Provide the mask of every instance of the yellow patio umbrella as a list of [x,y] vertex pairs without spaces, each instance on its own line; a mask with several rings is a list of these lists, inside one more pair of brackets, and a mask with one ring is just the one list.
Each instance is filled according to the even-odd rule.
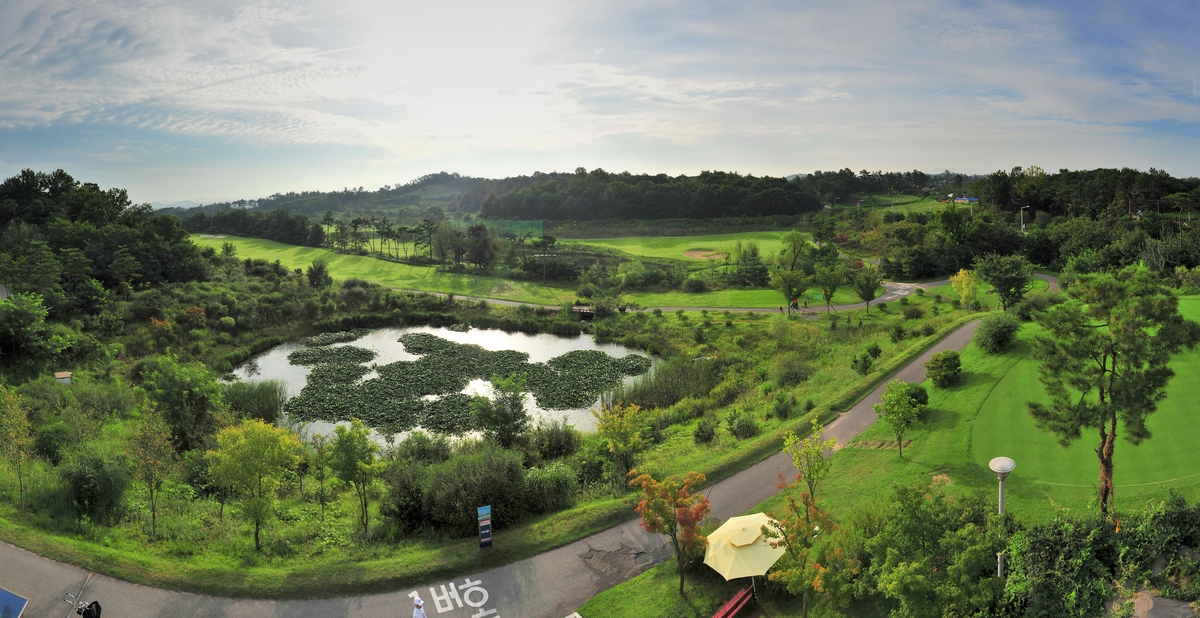
[[731,517],[706,538],[708,542],[704,562],[728,580],[745,577],[762,576],[783,555],[785,549],[782,545],[774,549],[760,531],[772,521],[766,514],[758,513],[746,516]]

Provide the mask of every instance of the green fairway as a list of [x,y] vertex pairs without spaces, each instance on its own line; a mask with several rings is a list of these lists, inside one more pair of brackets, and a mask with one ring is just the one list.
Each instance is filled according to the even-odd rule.
[[[1079,441],[1064,450],[1053,434],[1037,429],[1024,404],[1044,392],[1037,378],[1037,363],[1029,357],[1036,325],[1025,325],[1014,348],[1004,354],[988,355],[972,344],[962,352],[963,378],[960,385],[939,389],[926,382],[930,397],[930,406],[905,440],[913,440],[901,459],[896,450],[867,448],[861,446],[895,438],[877,423],[833,457],[834,469],[822,496],[826,508],[837,517],[853,509],[887,499],[894,484],[945,482],[948,491],[996,491],[996,478],[986,465],[993,456],[1013,457],[1018,467],[1007,483],[1007,508],[1028,522],[1042,521],[1052,517],[1058,508],[1089,512],[1099,468],[1093,449],[1098,438],[1094,432],[1085,432]],[[1165,399],[1148,422],[1154,436],[1137,447],[1119,436],[1115,452],[1116,505],[1120,509],[1140,509],[1148,498],[1165,498],[1172,489],[1191,500],[1200,499],[1200,468],[1195,464],[1193,454],[1200,451],[1200,435],[1191,429],[1200,417],[1193,400],[1200,391],[1200,350],[1180,354],[1171,365],[1176,372]],[[1181,312],[1190,319],[1200,319],[1200,295],[1181,298]],[[779,494],[754,510],[780,509],[783,497]]]
[[278,261],[288,268],[306,268],[316,259],[325,260],[332,277],[339,280],[357,278],[400,289],[439,292],[550,305],[558,305],[574,300],[574,290],[539,285],[531,282],[518,282],[500,278],[458,273],[447,273],[428,266],[415,266],[382,260],[371,257],[346,255],[318,248],[289,245],[267,240],[226,236],[192,235],[191,240],[201,247],[212,247],[219,250],[224,242],[233,242],[237,248],[237,257]]
[[[1072,488],[1090,491],[1098,476],[1098,464],[1094,450],[1099,440],[1095,432],[1087,432],[1067,448],[1059,447],[1055,435],[1037,428],[1027,410],[1026,401],[1046,401],[1038,376],[1038,362],[1027,355],[1009,369],[983,404],[973,429],[972,454],[975,462],[984,467],[991,458],[1002,455],[1012,457],[1027,476],[1038,483],[1068,491]],[[1200,433],[1190,430],[1200,416],[1193,399],[1200,391],[1200,354],[1184,352],[1170,364],[1176,375],[1168,386],[1166,398],[1146,423],[1153,436],[1138,446],[1119,438],[1114,455],[1114,479],[1118,492],[1139,492],[1200,483],[1200,470],[1194,455],[1200,451]],[[1200,319],[1200,297],[1189,297],[1181,301],[1181,312],[1190,319]]]
[[[873,207],[885,212],[892,211],[901,213],[916,212],[931,212],[943,210],[948,205],[938,201],[937,197],[931,196],[922,197],[907,195],[869,195],[861,198],[863,207]],[[855,200],[851,200],[851,206]]]
[[[783,299],[778,291],[766,289],[728,289],[700,293],[670,292],[659,293],[651,292],[638,292],[628,294],[624,297],[645,307],[717,307],[740,308],[766,308],[783,305]],[[853,304],[863,302],[848,284],[839,287],[832,300],[833,305]],[[809,288],[802,300],[807,299],[809,309],[821,309],[824,305],[819,288]],[[884,294],[885,289],[881,287],[876,291],[880,295]]]
[[[558,305],[575,300],[574,290],[480,275],[441,272],[433,267],[402,264],[365,256],[346,255],[318,248],[290,245],[267,240],[227,236],[197,235],[190,237],[199,246],[220,249],[224,242],[233,242],[237,249],[237,257],[279,261],[288,268],[306,268],[316,259],[326,260],[331,276],[337,279],[357,278],[400,289],[449,293],[464,296],[509,300],[549,305]],[[782,305],[782,298],[773,290],[756,289],[740,290],[732,289],[695,294],[680,292],[652,293],[648,292],[627,294],[625,298],[644,307],[672,307],[677,306],[700,307],[760,308]],[[834,298],[834,304],[849,304],[861,302],[849,285],[840,287]],[[810,308],[820,308],[820,289],[809,289],[807,296]]]
[[[762,256],[777,254],[782,248],[781,237],[787,232],[781,231],[761,231],[730,234],[690,236],[652,237],[637,237],[579,240],[570,242],[586,245],[612,249],[639,256],[648,257],[680,259],[692,259],[702,264],[710,254],[719,254],[728,253],[736,240],[757,243]],[[693,255],[684,255],[691,251]]]

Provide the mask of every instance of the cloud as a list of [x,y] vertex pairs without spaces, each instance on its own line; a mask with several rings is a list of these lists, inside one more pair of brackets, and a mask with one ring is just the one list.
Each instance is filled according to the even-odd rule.
[[[76,160],[145,161],[191,152],[254,151],[263,159],[231,173],[287,175],[280,167],[296,153],[312,158],[339,156],[417,175],[438,168],[490,175],[532,171],[515,165],[570,169],[579,164],[678,173],[717,168],[776,173],[815,169],[944,167],[977,171],[1037,162],[1049,169],[1098,165],[1151,165],[1196,174],[1198,13],[1185,2],[1130,5],[1113,2],[1056,4],[927,0],[898,4],[862,0],[709,4],[646,1],[580,5],[544,1],[415,3],[366,0],[168,2],[155,0],[88,2],[11,0],[0,7],[0,138],[41,134],[48,139],[97,130],[113,136],[110,154],[102,140],[77,147]],[[72,147],[58,142],[36,146],[50,161]],[[330,162],[332,176],[354,173],[348,163]],[[137,148],[115,146],[134,134]],[[165,200],[200,196],[155,194]]]

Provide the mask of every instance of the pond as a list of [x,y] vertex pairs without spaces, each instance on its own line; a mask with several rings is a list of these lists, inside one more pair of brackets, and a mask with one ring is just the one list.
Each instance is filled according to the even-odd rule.
[[[310,346],[301,341],[284,343],[256,356],[232,372],[244,381],[279,380],[285,384],[289,399],[285,421],[308,421],[309,432],[330,434],[335,423],[311,417],[338,418],[349,414],[367,419],[377,407],[374,426],[390,423],[379,419],[404,415],[403,407],[456,407],[461,418],[466,397],[447,394],[445,372],[462,374],[463,366],[479,362],[483,367],[469,370],[478,373],[489,367],[523,367],[530,370],[532,386],[525,396],[526,409],[534,421],[563,418],[582,432],[595,431],[596,420],[589,410],[600,403],[595,379],[588,381],[592,388],[561,394],[564,383],[577,384],[580,372],[590,378],[596,365],[610,369],[609,375],[630,382],[649,365],[634,351],[615,344],[599,344],[586,335],[570,337],[474,329],[463,332],[435,326],[373,329],[359,338],[322,347]],[[491,382],[475,376],[459,392],[465,395],[492,396]],[[634,368],[612,370],[613,359],[622,359]],[[346,406],[358,412],[337,413],[338,406]],[[320,381],[309,386],[310,377],[316,370]],[[326,373],[338,376],[332,383],[324,381]],[[551,409],[584,403],[585,399],[591,403],[566,409]],[[328,357],[335,361],[311,360],[307,357]],[[396,403],[397,392],[408,398]],[[404,425],[396,433],[412,428]]]

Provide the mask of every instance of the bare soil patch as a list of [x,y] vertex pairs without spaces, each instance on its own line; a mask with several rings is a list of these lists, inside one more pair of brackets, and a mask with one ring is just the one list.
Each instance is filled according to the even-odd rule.
[[725,258],[728,254],[724,252],[721,252],[709,249],[689,249],[683,253],[684,257],[692,259],[708,259],[713,258],[720,259]]

